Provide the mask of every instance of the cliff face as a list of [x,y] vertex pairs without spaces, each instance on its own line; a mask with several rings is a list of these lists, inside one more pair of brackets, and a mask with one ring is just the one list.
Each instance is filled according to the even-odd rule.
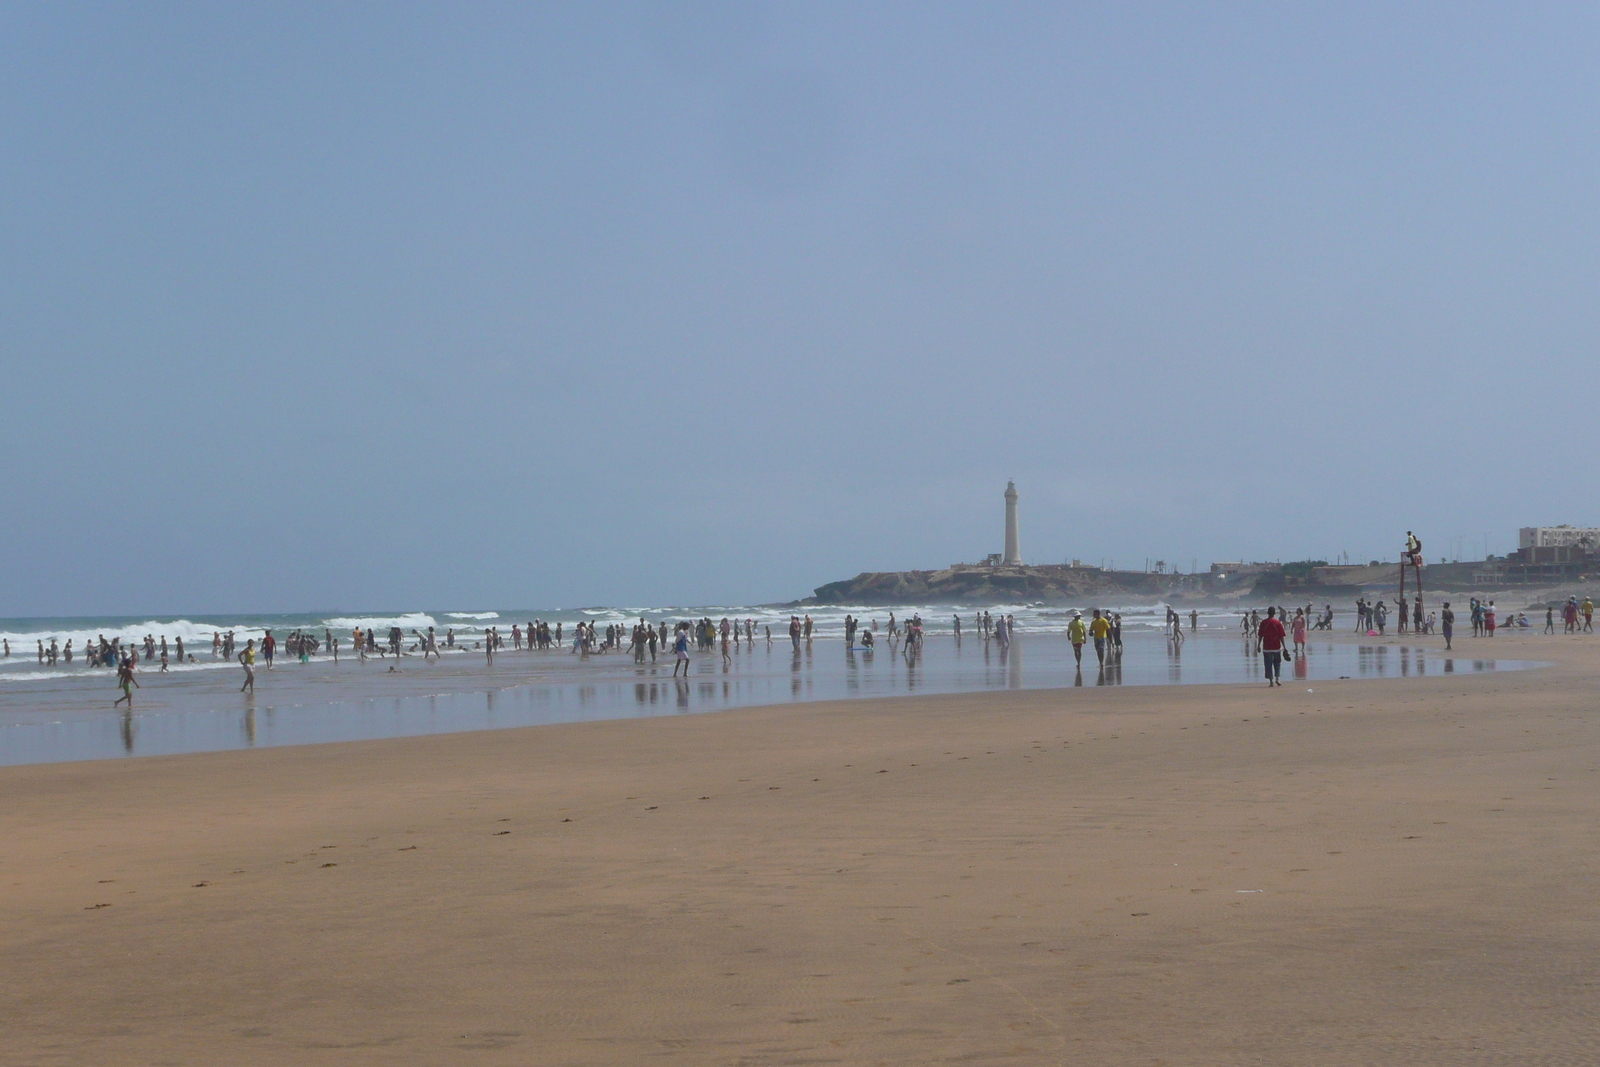
[[880,606],[934,604],[993,604],[1031,602],[1068,605],[1088,597],[1119,593],[1134,596],[1161,596],[1195,583],[1194,577],[1127,572],[1105,572],[1098,568],[1055,566],[1046,567],[1000,566],[901,572],[864,572],[854,579],[826,584],[801,603]]

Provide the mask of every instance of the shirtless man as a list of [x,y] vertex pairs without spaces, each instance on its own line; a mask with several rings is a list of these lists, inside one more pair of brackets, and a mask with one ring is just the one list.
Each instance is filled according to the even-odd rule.
[[131,689],[140,687],[134,675],[134,669],[135,657],[130,656],[119,664],[117,675],[118,684],[124,694],[114,702],[114,707],[126,700],[130,709],[132,704]]
[[253,695],[254,681],[254,665],[256,656],[254,639],[247,641],[247,647],[237,655],[237,659],[245,671],[245,680],[241,687],[241,693],[248,689]]

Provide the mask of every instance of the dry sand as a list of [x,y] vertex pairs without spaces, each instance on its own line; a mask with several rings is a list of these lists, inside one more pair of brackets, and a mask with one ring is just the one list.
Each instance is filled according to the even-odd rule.
[[1040,691],[787,706],[705,715],[259,751],[0,769],[1,1062],[5,1064],[933,1064],[1588,1064],[1600,1060],[1600,713],[1593,707],[1596,638],[1522,639],[1493,647],[1555,666],[1509,674],[1289,685]]

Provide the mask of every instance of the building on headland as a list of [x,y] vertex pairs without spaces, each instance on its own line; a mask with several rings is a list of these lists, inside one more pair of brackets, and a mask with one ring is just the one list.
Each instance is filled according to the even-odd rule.
[[1562,525],[1551,527],[1527,527],[1519,529],[1519,550],[1546,548],[1581,548],[1591,551],[1600,551],[1600,528],[1587,528]]
[[1005,528],[1003,565],[1021,565],[1017,508],[1018,494],[1013,481],[1008,480],[1008,485],[1004,495],[1005,505]]
[[1586,580],[1600,573],[1600,528],[1586,528],[1563,525],[1551,527],[1528,527],[1519,529],[1519,549],[1499,558],[1490,556],[1480,563],[1471,565],[1474,584],[1487,586],[1513,584],[1548,584],[1574,580]]
[[1213,562],[1208,572],[1213,580],[1235,579],[1267,573],[1278,568],[1278,563],[1240,562]]

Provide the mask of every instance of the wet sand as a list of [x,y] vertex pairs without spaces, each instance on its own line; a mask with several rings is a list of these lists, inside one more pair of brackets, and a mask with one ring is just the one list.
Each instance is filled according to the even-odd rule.
[[[1079,665],[1064,634],[1019,635],[1007,653],[997,642],[934,640],[912,661],[888,646],[875,654],[847,651],[842,640],[817,640],[795,656],[789,647],[742,649],[725,661],[715,653],[698,655],[688,675],[674,678],[672,659],[638,666],[625,653],[591,656],[509,652],[487,665],[481,655],[454,655],[430,664],[409,656],[398,671],[379,660],[280,664],[276,670],[258,672],[254,694],[238,692],[239,669],[225,664],[170,675],[146,674],[132,711],[113,712],[109,673],[95,672],[0,686],[0,765],[187,753],[446,733],[604,719],[686,714],[770,704],[1010,689],[1245,682],[1258,677],[1260,660],[1239,637],[1203,633],[1174,649],[1159,633],[1129,633],[1125,655],[1098,668],[1091,649]],[[1502,653],[1490,661],[1451,657],[1405,644],[1331,643],[1321,637],[1285,672],[1293,678],[1361,678],[1518,669],[1524,664]]]
[[1600,643],[1589,637],[1456,643],[1555,665],[1517,673],[1301,684],[1001,692],[760,707],[712,714],[238,752],[0,768],[0,1028],[6,1064],[920,1064],[943,1061],[1084,1064],[1590,1063],[1599,1034],[1600,713],[1592,702]]

